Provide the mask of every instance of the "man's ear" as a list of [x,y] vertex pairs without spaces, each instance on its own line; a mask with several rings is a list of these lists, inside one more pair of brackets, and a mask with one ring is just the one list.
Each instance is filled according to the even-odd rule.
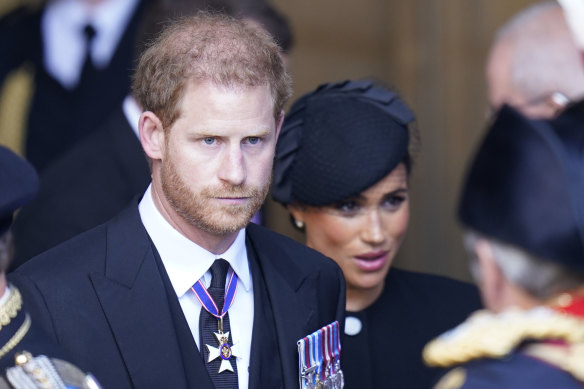
[[139,122],[139,127],[140,141],[145,152],[151,160],[160,160],[164,156],[165,138],[165,133],[160,119],[151,111],[146,111],[141,114]]
[[496,262],[491,244],[486,239],[479,239],[476,243],[474,248],[477,256],[480,275],[479,285],[485,307],[497,313],[502,307],[503,292],[507,281],[505,276],[499,267]]
[[281,128],[283,124],[284,118],[285,115],[283,109],[280,113],[278,120],[276,124],[276,142],[278,138],[280,133]]

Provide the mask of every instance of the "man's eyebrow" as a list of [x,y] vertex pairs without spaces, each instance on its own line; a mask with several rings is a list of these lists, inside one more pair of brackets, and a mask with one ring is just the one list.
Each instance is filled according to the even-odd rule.
[[254,134],[250,135],[247,136],[249,137],[261,137],[266,136],[273,132],[273,130],[269,128],[263,128],[257,130],[258,132]]

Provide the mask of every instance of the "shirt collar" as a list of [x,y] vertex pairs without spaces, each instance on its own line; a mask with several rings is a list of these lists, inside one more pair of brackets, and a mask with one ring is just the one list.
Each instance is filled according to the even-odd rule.
[[117,44],[111,44],[111,42],[119,42],[139,2],[138,0],[126,0],[122,1],[116,0],[105,0],[93,6],[92,11],[86,11],[88,16],[87,22],[91,23],[100,33],[96,38],[94,56],[96,63],[102,66],[107,66],[115,50],[111,49],[117,47]]
[[245,229],[240,230],[234,242],[224,253],[217,255],[208,251],[187,238],[171,226],[158,210],[152,198],[151,184],[146,191],[139,205],[141,219],[161,258],[177,296],[180,297],[190,289],[202,277],[206,286],[210,284],[210,275],[203,277],[213,263],[215,259],[222,258],[228,261],[231,267],[236,273],[245,290],[249,291],[251,284],[251,279],[245,243]]
[[47,71],[63,85],[68,88],[72,88],[78,83],[86,51],[83,29],[87,24],[91,24],[95,29],[97,33],[92,43],[91,52],[93,63],[100,69],[107,67],[110,62],[139,3],[139,0],[104,0],[91,5],[84,1],[74,0],[57,0],[49,1],[42,17],[42,30],[44,50],[44,63]]

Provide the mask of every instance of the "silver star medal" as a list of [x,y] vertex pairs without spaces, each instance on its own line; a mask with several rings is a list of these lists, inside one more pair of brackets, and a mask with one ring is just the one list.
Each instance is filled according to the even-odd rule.
[[204,344],[207,348],[209,354],[207,363],[209,363],[217,358],[221,357],[222,360],[220,366],[218,374],[224,372],[222,371],[228,370],[234,372],[233,368],[231,364],[230,359],[233,355],[236,359],[238,354],[237,348],[238,349],[237,345],[229,346],[228,342],[229,336],[229,332],[222,333],[220,332],[218,333],[214,333],[217,339],[219,344],[219,348],[214,347],[207,344]]

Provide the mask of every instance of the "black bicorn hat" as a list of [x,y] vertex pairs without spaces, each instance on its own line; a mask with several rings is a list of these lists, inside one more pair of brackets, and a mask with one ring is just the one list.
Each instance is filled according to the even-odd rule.
[[578,103],[553,120],[536,120],[528,119],[512,108],[504,105],[487,133],[472,163],[463,186],[458,212],[462,224],[486,236],[517,247],[539,258],[579,271],[584,271],[584,103]]
[[8,230],[12,221],[13,212],[18,209],[33,199],[37,192],[39,187],[39,178],[33,166],[28,162],[4,146],[0,146],[0,235]]
[[316,206],[325,206],[355,196],[373,185],[392,171],[404,158],[408,152],[409,140],[408,124],[414,120],[414,115],[395,93],[367,81],[345,81],[338,83],[328,83],[303,96],[294,103],[283,124],[276,149],[272,195],[275,200],[285,205],[295,202]]

